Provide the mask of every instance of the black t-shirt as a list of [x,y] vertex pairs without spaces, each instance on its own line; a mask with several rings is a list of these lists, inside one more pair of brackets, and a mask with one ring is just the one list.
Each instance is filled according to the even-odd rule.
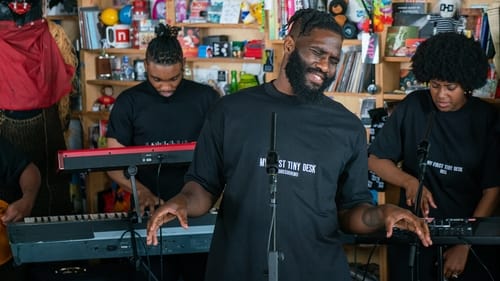
[[[380,158],[390,159],[396,162],[403,161],[402,169],[412,175],[418,178],[419,168],[417,157],[417,147],[424,138],[428,127],[431,127],[427,139],[430,144],[426,169],[424,184],[432,193],[438,209],[431,209],[430,217],[446,218],[471,216],[480,199],[485,188],[500,186],[500,176],[498,162],[498,140],[494,139],[494,127],[498,126],[497,113],[491,105],[475,97],[469,98],[463,108],[453,112],[441,112],[436,110],[428,90],[412,92],[398,105],[395,110],[370,146],[369,153],[373,154]],[[400,204],[406,207],[404,194],[402,194]]]
[[[188,80],[183,80],[173,95],[167,98],[160,95],[147,80],[142,83],[124,91],[118,96],[112,109],[108,125],[107,137],[115,138],[122,144],[126,146],[143,145],[161,145],[196,141],[208,110],[219,97],[216,91],[209,86]],[[158,194],[158,185],[161,189],[159,194],[162,199],[168,199],[180,191],[183,185],[183,178],[188,165],[164,165],[161,169],[161,175],[158,183],[157,171],[158,167],[154,165],[150,166],[142,166],[138,167],[137,179],[147,186],[154,194]]]
[[19,185],[19,178],[24,170],[30,162],[26,155],[20,151],[12,144],[3,138],[0,138],[0,199],[10,203],[21,198],[22,195],[22,191]]
[[270,82],[222,98],[208,116],[197,144],[194,159],[185,178],[199,183],[216,196],[224,192],[209,255],[207,281],[220,280],[267,280],[267,246],[271,214],[269,176],[266,171],[266,158],[271,142],[271,121],[272,111],[277,113],[276,132],[276,150],[279,156],[279,172],[277,178],[277,249],[284,254],[284,260],[279,262],[280,280],[325,280],[330,277],[339,280],[351,280],[344,252],[338,238],[338,208],[348,208],[363,202],[373,202],[367,187],[367,165],[366,132],[359,119],[340,104],[324,96],[320,104],[301,104],[295,96],[286,95],[277,91]]

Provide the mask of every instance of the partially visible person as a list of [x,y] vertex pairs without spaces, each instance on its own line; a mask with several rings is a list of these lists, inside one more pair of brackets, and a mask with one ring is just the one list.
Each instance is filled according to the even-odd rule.
[[[149,44],[146,51],[145,64],[147,76],[147,81],[126,90],[119,95],[111,112],[107,133],[107,144],[108,148],[143,145],[158,145],[177,144],[196,141],[204,121],[206,113],[219,97],[218,93],[210,86],[187,80],[183,78],[185,64],[182,49],[177,39],[178,28],[167,25],[160,24],[156,31],[157,35]],[[136,182],[140,208],[137,212],[143,213],[147,209],[152,212],[156,206],[169,199],[180,191],[184,182],[184,177],[189,164],[178,165],[163,165],[159,174],[157,165],[139,167],[136,178]],[[156,275],[164,275],[165,280],[177,281],[180,277],[184,281],[197,281],[202,280],[206,261],[206,253],[194,254],[170,255],[163,257],[166,261],[164,273],[156,271]],[[122,187],[131,192],[131,183],[123,171],[108,171],[109,176]]]
[[[492,105],[471,95],[472,91],[484,85],[487,77],[488,61],[479,43],[454,32],[435,35],[421,44],[412,58],[412,69],[418,81],[428,83],[428,90],[419,90],[408,95],[397,107],[369,147],[369,168],[387,182],[401,188],[400,206],[414,209],[426,217],[441,219],[452,218],[485,217],[491,216],[499,203],[500,185],[498,132],[494,129],[499,126],[498,113]],[[411,271],[422,280],[437,280],[441,274],[446,278],[457,280],[493,280],[479,262],[473,251],[478,254],[495,278],[500,278],[495,272],[499,269],[493,258],[495,248],[463,244],[465,245],[446,245],[443,254],[444,272],[439,272],[437,267],[439,258],[436,246],[421,250],[415,263],[420,267],[412,270],[408,267],[409,255],[409,246],[393,245],[389,247],[390,281],[412,280]],[[420,206],[416,206],[421,169],[424,164],[426,168],[423,177],[423,188]],[[422,144],[429,143],[429,147],[426,152]],[[401,162],[401,169],[396,165]]]
[[367,154],[366,131],[358,118],[343,106],[322,94],[334,78],[341,53],[342,30],[329,14],[313,9],[304,9],[296,12],[289,20],[289,33],[284,40],[284,53],[278,78],[274,81],[223,97],[209,114],[199,137],[193,161],[186,176],[186,183],[180,193],[159,207],[148,222],[147,244],[158,244],[157,231],[162,224],[177,218],[183,227],[188,227],[188,218],[206,214],[217,199],[223,194],[211,244],[206,276],[207,281],[248,281],[269,280],[268,254],[270,250],[272,210],[269,177],[266,170],[267,156],[270,149],[272,112],[276,113],[276,151],[279,157],[276,193],[276,246],[283,258],[277,261],[280,280],[294,281],[313,280],[352,280],[347,261],[339,236],[339,230],[355,233],[367,233],[384,228],[391,237],[393,226],[409,229],[418,234],[425,246],[431,244],[427,225],[410,212],[394,205],[373,205],[371,195],[367,187]]
[[7,224],[19,221],[30,215],[41,184],[41,179],[40,172],[35,164],[21,151],[11,143],[0,136],[0,276],[2,280],[9,281],[20,281],[26,278],[24,267],[19,267],[13,264],[12,255],[8,239],[7,228]]
[[31,215],[41,216],[69,214],[72,210],[69,192],[70,174],[58,174],[54,166],[56,162],[57,151],[66,149],[64,131],[68,128],[69,118],[69,95],[72,91],[77,59],[71,43],[61,26],[43,18],[42,11],[44,1],[36,0],[24,1],[0,1],[0,85],[0,135],[13,143],[26,154],[40,170],[42,178],[40,190]]

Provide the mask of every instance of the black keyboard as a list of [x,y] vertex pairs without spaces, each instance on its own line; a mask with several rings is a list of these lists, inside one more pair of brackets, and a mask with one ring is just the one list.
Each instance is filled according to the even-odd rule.
[[[434,244],[472,244],[495,245],[500,245],[500,217],[490,217],[486,218],[456,218],[434,219],[428,223],[429,230]],[[408,243],[415,241],[416,235],[411,231],[394,228],[392,238],[386,238],[384,230],[368,235],[346,235],[341,238],[344,242],[349,244],[356,243],[379,244]]]
[[445,219],[434,219],[428,223],[429,230],[432,237],[441,236],[473,236],[473,225],[477,220],[474,218],[447,218]]

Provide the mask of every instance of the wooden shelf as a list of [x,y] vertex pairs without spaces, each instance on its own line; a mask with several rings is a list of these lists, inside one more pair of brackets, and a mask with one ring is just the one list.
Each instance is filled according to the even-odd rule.
[[343,46],[360,45],[361,45],[361,40],[351,39],[345,39],[343,42]]
[[94,79],[92,80],[87,80],[86,83],[93,85],[112,86],[125,87],[129,87],[134,86],[144,81],[134,81],[136,80],[128,81],[116,80],[98,79]]
[[372,97],[375,98],[378,96],[380,96],[380,94],[359,93],[344,92],[325,92],[325,95],[328,96],[340,96],[353,97],[368,98]]
[[397,101],[403,100],[406,96],[406,94],[399,94],[389,93],[385,93],[384,96],[384,100]]
[[45,16],[46,19],[54,21],[69,20],[79,21],[78,20],[78,15],[49,15]]
[[175,26],[184,27],[191,27],[208,29],[212,28],[213,29],[222,29],[220,28],[229,29],[259,29],[264,28],[260,25],[256,24],[226,24],[206,23],[174,23]]
[[89,117],[91,119],[95,120],[108,119],[109,117],[110,112],[108,111],[84,111],[86,112],[81,112],[80,115],[83,116]]
[[188,62],[198,62],[219,63],[261,63],[263,59],[251,58],[243,58],[223,57],[202,58],[198,57],[189,57],[185,59]]
[[[105,48],[105,53],[113,55],[113,54],[138,55],[144,55],[146,51],[145,49],[125,48],[107,48],[106,50]],[[94,54],[98,55],[101,54],[102,50],[98,49],[82,49],[85,51]]]
[[[346,39],[343,41],[343,45],[345,46],[356,45],[360,45],[361,43],[361,41],[360,40],[352,39]],[[268,40],[268,43],[272,45],[281,45],[283,44],[283,40],[282,40],[276,39],[278,40]]]
[[386,62],[395,62],[400,63],[411,62],[411,57],[385,57],[382,59]]

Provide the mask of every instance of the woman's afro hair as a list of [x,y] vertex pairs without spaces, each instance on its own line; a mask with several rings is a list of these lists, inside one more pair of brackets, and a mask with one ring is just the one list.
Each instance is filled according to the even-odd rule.
[[436,80],[450,82],[459,84],[464,90],[469,91],[482,87],[486,82],[489,65],[486,55],[479,42],[460,34],[452,32],[448,32],[435,35],[423,42],[417,48],[416,52],[412,58],[412,70],[417,80],[421,82],[428,82],[431,80]]

